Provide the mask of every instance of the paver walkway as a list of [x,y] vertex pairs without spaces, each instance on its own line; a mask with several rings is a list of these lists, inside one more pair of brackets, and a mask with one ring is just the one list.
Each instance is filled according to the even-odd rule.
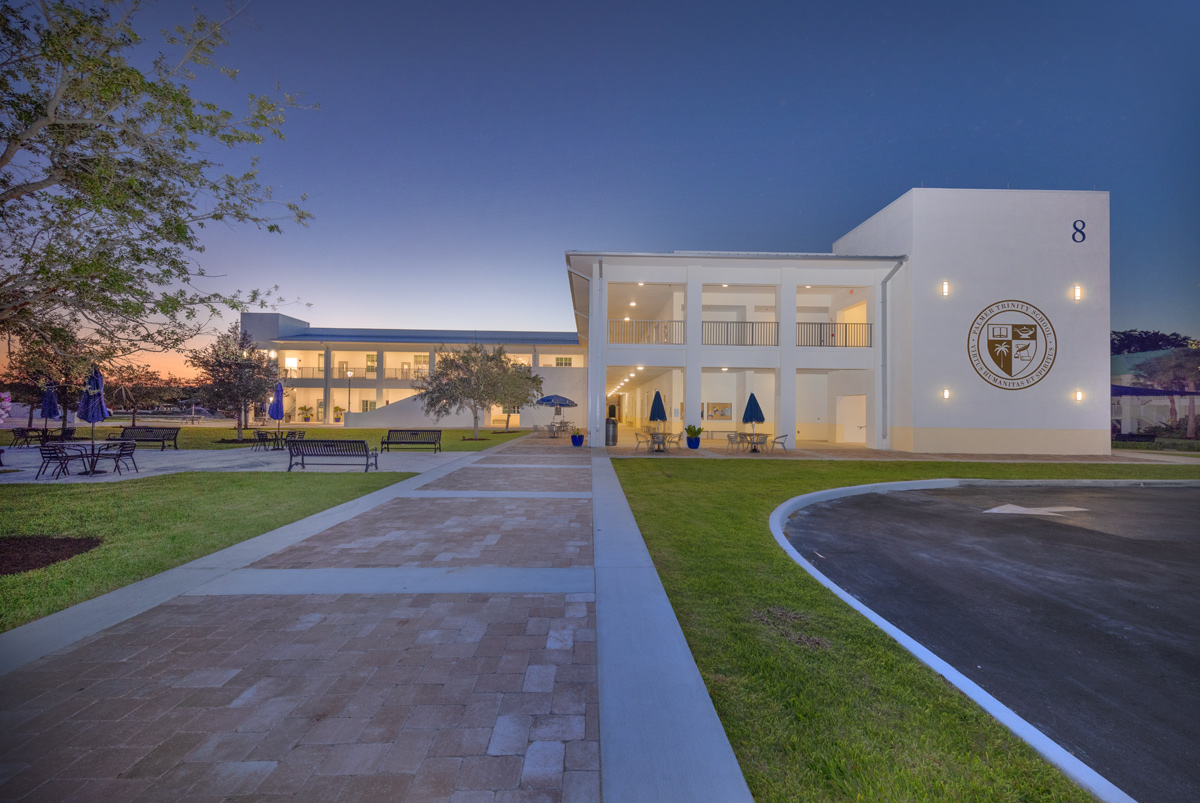
[[[0,798],[7,800],[186,800],[283,797],[299,800],[595,801],[601,799],[594,579],[585,578],[577,591],[501,593],[334,593],[310,573],[296,573],[287,593],[224,593],[226,586],[201,586],[7,675],[0,693],[3,733],[0,737]],[[510,447],[477,467],[465,466],[432,477],[382,504],[256,561],[245,570],[438,567],[508,569],[518,587],[531,569],[592,566],[591,468],[561,447],[536,444]],[[468,492],[470,498],[443,498],[436,491]]]

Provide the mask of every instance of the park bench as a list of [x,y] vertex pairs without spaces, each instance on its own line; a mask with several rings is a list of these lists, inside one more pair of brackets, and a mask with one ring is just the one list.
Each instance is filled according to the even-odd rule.
[[167,441],[171,441],[174,448],[178,450],[177,439],[181,427],[162,427],[131,426],[122,428],[122,432],[118,435],[109,435],[107,439],[111,441],[131,440],[137,443],[148,442],[161,442],[161,450],[165,450]]
[[441,451],[441,430],[425,429],[403,429],[399,430],[389,430],[381,443],[381,450],[390,451],[393,446],[397,447],[412,446],[417,447],[432,446],[434,453]]
[[[341,464],[348,460],[356,462],[360,459],[364,461],[364,472],[368,472],[372,464],[378,469],[378,451],[369,448],[364,440],[308,440],[296,439],[285,441],[289,454],[289,473],[297,463],[301,468],[306,468],[306,463],[319,464]],[[330,458],[330,460],[314,460],[310,458]]]

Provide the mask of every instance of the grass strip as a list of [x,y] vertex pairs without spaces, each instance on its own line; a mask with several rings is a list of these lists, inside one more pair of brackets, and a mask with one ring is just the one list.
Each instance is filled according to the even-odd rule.
[[[236,429],[231,426],[183,426],[179,432],[178,443],[180,449],[215,450],[237,448],[247,448],[253,445],[253,429],[243,429],[243,443],[221,443],[236,438]],[[467,429],[444,429],[442,433],[441,450],[453,452],[479,451],[502,444],[527,433],[527,431],[495,432],[481,429],[479,441],[472,440],[474,431]],[[389,430],[377,428],[306,428],[286,425],[283,430],[303,430],[307,439],[364,440],[373,448],[377,448]],[[99,442],[111,434],[119,434],[122,427],[96,426],[96,438]],[[89,439],[91,434],[90,426],[76,426],[76,439]],[[274,431],[274,426],[259,428]],[[159,447],[155,444],[141,449]],[[158,426],[157,422],[146,426]]]
[[769,514],[788,498],[818,490],[877,482],[942,478],[1034,479],[1198,479],[1200,467],[1093,464],[1045,464],[840,461],[728,461],[661,458],[613,461],[635,517],[756,801],[1087,801],[1094,800],[956,689],[825,589],[781,551],[767,527]]
[[98,548],[42,569],[0,577],[0,632],[66,608],[408,478],[415,474],[401,472],[293,474],[278,472],[190,472],[101,484],[0,484],[0,538],[16,536],[95,536],[104,541]]

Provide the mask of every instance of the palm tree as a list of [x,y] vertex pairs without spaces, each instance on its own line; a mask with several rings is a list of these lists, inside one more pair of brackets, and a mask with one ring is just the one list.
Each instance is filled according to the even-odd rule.
[[[1136,367],[1136,374],[1139,380],[1151,386],[1162,390],[1195,393],[1200,381],[1200,349],[1192,348],[1181,348],[1164,355],[1145,361]],[[1188,422],[1186,432],[1186,437],[1193,440],[1196,436],[1195,395],[1188,395]],[[1170,423],[1172,427],[1178,425],[1178,419],[1175,395],[1168,396]]]

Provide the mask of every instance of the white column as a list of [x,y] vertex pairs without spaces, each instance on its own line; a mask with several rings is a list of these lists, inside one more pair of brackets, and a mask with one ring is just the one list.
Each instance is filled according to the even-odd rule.
[[681,411],[683,425],[701,425],[702,383],[703,358],[702,353],[702,299],[703,287],[697,267],[693,266],[688,269],[688,277],[685,292],[685,376],[684,399],[686,403],[686,409]]
[[1138,398],[1133,396],[1121,396],[1121,434],[1135,434],[1136,430]]
[[386,375],[386,352],[381,349],[376,351],[376,408],[384,407],[384,383]]
[[324,351],[323,394],[323,423],[327,424],[331,423],[332,411],[332,380],[334,369],[332,362],[332,352],[330,347],[325,346]]
[[587,393],[587,420],[588,445],[593,448],[604,448],[604,428],[606,408],[607,326],[607,291],[602,261],[597,261],[593,265],[589,289]]
[[776,376],[776,436],[788,434],[787,446],[792,447],[796,439],[796,390],[798,362],[798,350],[796,346],[797,316],[796,310],[798,277],[796,269],[783,269],[777,292],[776,306],[779,331],[779,366]]

